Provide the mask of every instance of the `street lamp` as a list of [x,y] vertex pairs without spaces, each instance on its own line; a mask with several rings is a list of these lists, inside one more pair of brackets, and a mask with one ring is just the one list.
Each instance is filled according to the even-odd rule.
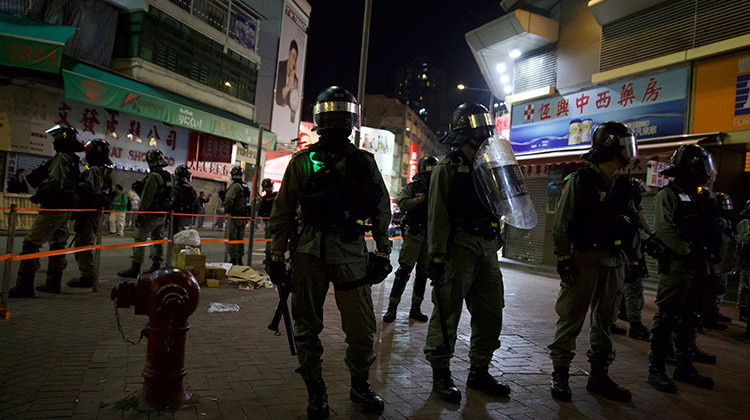
[[461,91],[466,90],[472,90],[477,91],[488,92],[490,95],[488,104],[488,108],[492,113],[494,96],[493,94],[489,89],[469,87],[462,83],[457,84],[457,89]]

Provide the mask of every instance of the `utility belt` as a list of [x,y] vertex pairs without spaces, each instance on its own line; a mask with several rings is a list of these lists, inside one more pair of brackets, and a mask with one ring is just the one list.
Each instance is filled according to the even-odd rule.
[[308,225],[316,228],[326,234],[330,234],[343,236],[344,240],[352,242],[356,240],[367,232],[371,230],[371,225],[366,225],[362,219],[344,223],[326,224],[319,224],[305,223]]
[[492,240],[496,239],[500,232],[500,225],[498,220],[494,219],[472,219],[468,220],[462,219],[455,219],[450,221],[455,231],[463,231],[473,236],[482,237],[487,240]]
[[410,222],[412,223],[407,223],[405,224],[406,230],[407,233],[412,234],[419,234],[426,230],[427,224],[426,222]]

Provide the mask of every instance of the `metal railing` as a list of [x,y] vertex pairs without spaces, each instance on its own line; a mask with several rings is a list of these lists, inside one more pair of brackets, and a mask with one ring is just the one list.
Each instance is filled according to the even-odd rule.
[[[238,42],[246,48],[256,51],[257,42],[255,42],[257,37],[258,19],[249,7],[240,1],[232,0],[168,0],[172,3],[204,22]],[[246,29],[248,25],[255,28],[255,32],[248,37]],[[241,30],[238,26],[238,22],[242,23],[243,27]]]

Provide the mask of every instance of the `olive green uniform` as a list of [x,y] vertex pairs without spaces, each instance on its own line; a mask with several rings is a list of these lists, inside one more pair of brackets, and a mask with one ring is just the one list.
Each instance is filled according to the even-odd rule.
[[[389,300],[393,305],[398,305],[407,283],[413,267],[417,263],[417,271],[412,293],[412,307],[419,308],[424,298],[427,277],[426,270],[429,258],[426,230],[426,220],[420,225],[414,224],[407,226],[402,223],[402,234],[403,240],[398,261],[400,266],[396,273]],[[398,205],[400,210],[408,213],[424,202],[426,195],[421,198],[417,196],[413,183],[409,183],[402,188],[398,197]]]
[[[150,238],[150,240],[160,240],[165,238],[164,232],[166,221],[166,214],[137,214],[136,221],[137,227],[134,236],[135,242],[142,242]],[[164,209],[156,209],[155,202],[157,194],[162,193],[165,185],[165,181],[159,173],[152,171],[147,177],[141,197],[139,211],[164,211]],[[150,257],[154,265],[160,264],[163,259],[163,248],[162,244],[150,245]],[[145,253],[144,247],[134,247],[132,254],[132,259],[134,263],[143,264]]]
[[[75,235],[74,246],[79,247],[95,244],[99,225],[100,213],[87,212],[85,213],[79,213],[74,217],[75,221],[74,229]],[[92,166],[84,175],[80,182],[87,184],[86,192],[97,196],[101,195],[104,185],[105,180],[104,173],[104,168],[100,166]],[[96,278],[96,268],[94,264],[94,252],[90,250],[76,253],[75,257],[81,276],[84,277]],[[84,205],[88,208],[92,208],[86,204]]]
[[[323,306],[330,282],[334,285],[336,302],[340,312],[347,345],[345,362],[353,376],[366,376],[375,358],[373,349],[376,326],[370,285],[363,285],[345,290],[347,286],[365,277],[367,268],[367,249],[362,233],[352,238],[336,232],[325,232],[309,223],[303,223],[293,260],[291,280],[292,310],[294,321],[294,333],[298,349],[298,359],[300,366],[297,370],[305,381],[321,378],[323,346],[318,336],[323,331]],[[287,241],[297,227],[297,210],[301,195],[309,184],[314,170],[310,157],[311,151],[307,149],[294,155],[286,170],[280,189],[272,210],[269,223],[272,236],[272,250],[287,251]],[[381,197],[377,205],[377,214],[372,220],[372,236],[379,249],[390,246],[387,232],[391,216],[387,191],[372,154],[356,148],[353,153],[361,153],[368,167],[362,168],[381,190]],[[347,158],[343,157],[336,162],[334,170],[342,174],[346,173]]]
[[634,271],[625,277],[622,294],[622,299],[624,303],[625,313],[628,323],[642,323],[642,310],[644,305],[643,290],[643,281],[640,275],[636,274],[639,270],[639,266],[632,263],[640,261],[643,257],[641,249],[641,243],[640,236],[636,234],[633,249],[633,254],[630,260],[630,270]]
[[[681,190],[677,193],[668,187],[661,190],[655,197],[655,235],[667,245],[670,251],[668,259],[660,261],[660,266],[656,302],[658,310],[654,316],[651,345],[650,360],[659,364],[664,363],[672,349],[672,334],[676,333],[674,340],[675,357],[679,363],[689,363],[692,357],[691,353],[695,344],[695,331],[698,312],[702,309],[701,304],[707,291],[704,287],[707,279],[695,274],[700,265],[704,265],[700,271],[707,272],[706,262],[691,256],[690,242],[678,225],[677,210],[680,201],[691,202],[696,199],[695,195],[686,193]],[[708,222],[692,221],[697,224],[704,223],[709,226]]]
[[[247,200],[242,183],[238,182],[233,182],[226,193],[223,205],[227,213],[231,216],[240,217],[247,216]],[[226,238],[230,240],[240,240],[244,239],[247,219],[230,218],[227,223],[225,233]],[[230,261],[241,262],[244,255],[244,243],[227,244]]]
[[[453,356],[459,323],[464,300],[471,315],[471,326],[472,330],[469,356],[472,367],[488,367],[495,350],[501,346],[499,338],[502,328],[502,311],[504,307],[504,288],[497,253],[503,242],[499,235],[489,238],[466,229],[459,219],[470,219],[470,215],[451,214],[449,200],[457,173],[470,174],[473,169],[471,160],[459,152],[455,152],[460,164],[454,163],[450,156],[442,160],[432,171],[428,198],[429,202],[427,235],[429,254],[447,254],[445,274],[439,285],[433,287],[432,300],[435,305],[430,319],[424,352],[434,371],[448,369]],[[442,304],[449,340],[450,350],[442,350],[442,334],[438,304]],[[435,287],[440,287],[442,302],[437,302]]]
[[[42,207],[46,209],[61,208],[69,208],[70,204],[69,198],[73,196],[77,182],[78,172],[73,173],[72,168],[77,167],[79,158],[71,153],[57,153],[50,163],[47,177],[37,189],[36,196],[43,198]],[[29,254],[38,252],[44,243],[49,242],[49,250],[65,249],[69,233],[67,224],[73,212],[63,211],[39,212],[29,232],[24,238],[21,254]],[[29,259],[20,261],[16,288],[20,291],[33,291],[35,274],[40,266],[39,259]],[[56,255],[48,258],[48,264],[46,284],[49,288],[56,289],[60,288],[63,271],[67,266],[66,255]]]
[[[615,351],[608,329],[613,322],[619,308],[617,299],[624,282],[624,265],[627,260],[624,250],[603,246],[587,250],[573,250],[572,254],[573,264],[575,268],[573,285],[560,282],[561,288],[555,306],[558,317],[553,342],[548,347],[554,368],[568,367],[575,356],[576,338],[580,333],[588,311],[591,307],[591,315],[588,360],[593,369],[605,369],[615,360]],[[556,255],[571,254],[571,237],[574,233],[569,231],[569,225],[581,208],[584,194],[582,178],[576,173],[571,175],[562,192],[556,212],[553,228],[554,247]],[[610,185],[615,178],[607,179],[595,164],[591,166],[598,175],[600,184]]]

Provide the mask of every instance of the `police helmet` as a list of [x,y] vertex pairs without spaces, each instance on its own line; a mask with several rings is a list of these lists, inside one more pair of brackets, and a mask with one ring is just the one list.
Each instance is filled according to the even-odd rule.
[[740,216],[747,218],[750,217],[750,200],[747,200],[745,206],[745,208],[740,212]]
[[734,208],[732,199],[730,195],[726,193],[720,192],[715,193],[715,199],[719,208],[723,211],[728,212],[733,210]]
[[96,138],[87,142],[84,147],[85,159],[88,164],[92,166],[109,166],[113,164],[109,157],[110,153],[110,147],[107,141],[101,138]]
[[50,135],[53,137],[53,145],[56,152],[65,152],[78,153],[84,151],[84,143],[77,138],[78,132],[75,127],[63,124],[57,124],[44,132]]
[[191,177],[191,172],[187,165],[183,164],[182,164],[180,165],[179,165],[175,168],[174,173],[175,177],[182,178],[189,180]]
[[463,103],[456,108],[452,115],[450,130],[439,142],[457,147],[462,145],[473,139],[482,141],[492,136],[495,126],[492,116],[485,106],[480,104],[468,103]]
[[681,146],[674,151],[670,158],[670,167],[660,172],[664,175],[672,177],[681,176],[691,177],[698,185],[703,184],[716,175],[716,168],[712,156],[706,149],[699,145],[695,144],[687,144]]
[[261,186],[263,189],[272,188],[273,186],[273,182],[271,179],[267,178],[266,178],[261,181]]
[[230,170],[230,175],[232,180],[242,181],[244,173],[241,167],[239,166],[235,166]]
[[332,86],[323,90],[317,97],[313,110],[314,130],[320,132],[326,130],[333,129],[346,130],[359,129],[360,121],[360,107],[354,95],[344,88],[337,86]]
[[421,158],[418,164],[418,173],[430,172],[438,163],[437,158],[430,156],[426,156]]
[[168,166],[168,164],[164,157],[163,152],[158,149],[150,149],[146,154],[146,161],[150,168],[159,168]]
[[587,152],[582,155],[583,159],[593,163],[599,163],[608,161],[616,158],[626,163],[632,158],[638,156],[636,139],[633,133],[628,126],[620,122],[614,121],[609,121],[601,124],[596,128],[592,136],[592,148]]

